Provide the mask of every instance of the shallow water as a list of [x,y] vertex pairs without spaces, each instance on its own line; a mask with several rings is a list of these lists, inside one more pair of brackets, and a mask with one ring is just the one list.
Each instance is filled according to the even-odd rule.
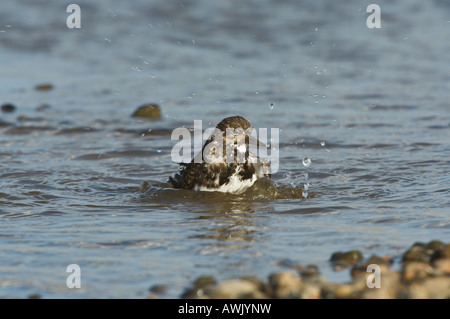
[[[413,242],[434,240],[450,241],[450,115],[449,96],[450,6],[440,1],[377,2],[381,6],[382,29],[367,29],[366,3],[351,0],[331,7],[327,1],[252,1],[248,2],[178,1],[135,1],[131,3],[77,1],[82,10],[80,31],[66,28],[66,6],[57,1],[8,1],[3,1],[0,16],[0,104],[13,103],[18,109],[12,113],[0,113],[0,297],[26,297],[36,292],[45,298],[138,298],[147,296],[149,287],[160,283],[169,287],[163,297],[177,297],[200,275],[213,275],[217,280],[249,275],[265,278],[268,274],[282,270],[286,260],[304,265],[314,262],[328,279],[343,282],[349,279],[348,271],[333,273],[328,261],[333,252],[360,249],[366,258],[373,254],[393,256],[395,263]],[[175,142],[169,136],[175,127],[192,127],[195,119],[202,119],[205,127],[213,127],[224,117],[239,114],[247,118],[255,127],[280,128],[280,169],[271,182],[261,181],[241,196],[171,189],[166,179],[178,170],[170,155]],[[139,104],[160,103],[163,116],[159,122],[130,117]],[[67,289],[67,265],[76,263],[81,267],[82,289]],[[35,90],[36,85],[49,82],[55,87],[48,91]],[[303,198],[300,190],[309,181],[308,198]],[[312,159],[309,168],[301,164],[304,157]],[[144,180],[151,184],[145,191],[140,188]]]

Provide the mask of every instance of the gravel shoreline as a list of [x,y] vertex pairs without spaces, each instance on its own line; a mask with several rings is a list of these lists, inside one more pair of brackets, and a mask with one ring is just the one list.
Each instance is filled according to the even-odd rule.
[[[450,298],[450,245],[439,241],[432,241],[428,243],[414,243],[402,256],[401,269],[398,271],[391,269],[393,259],[388,256],[372,256],[364,261],[361,252],[357,251],[341,252],[334,253],[329,260],[336,269],[349,268],[352,279],[350,283],[343,284],[328,282],[320,273],[319,269],[314,265],[303,266],[299,265],[291,266],[291,270],[272,274],[265,281],[258,278],[236,278],[217,283],[213,277],[201,277],[196,279],[191,286],[179,297],[191,299],[261,299],[265,298],[274,299],[278,298],[325,299],[347,298],[368,299],[378,298],[383,299],[433,299]],[[153,289],[150,298],[158,297],[158,292]]]

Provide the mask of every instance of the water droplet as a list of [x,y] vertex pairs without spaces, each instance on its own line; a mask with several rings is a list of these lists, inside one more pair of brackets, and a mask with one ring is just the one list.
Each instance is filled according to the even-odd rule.
[[325,141],[321,141],[320,144],[323,148],[326,144]]
[[302,162],[305,167],[309,167],[311,163],[311,159],[308,157],[304,157],[306,158],[303,158]]
[[302,190],[302,194],[303,198],[307,198],[308,197],[309,183],[310,182],[306,181],[303,186]]

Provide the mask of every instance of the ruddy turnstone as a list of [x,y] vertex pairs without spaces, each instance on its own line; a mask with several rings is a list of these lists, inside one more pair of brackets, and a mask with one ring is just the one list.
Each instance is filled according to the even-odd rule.
[[263,144],[250,134],[252,127],[248,120],[240,116],[232,116],[224,119],[219,123],[211,136],[206,141],[201,151],[194,157],[190,163],[180,163],[180,172],[173,177],[169,177],[169,181],[175,188],[190,189],[204,191],[215,191],[233,193],[238,194],[244,192],[248,188],[253,185],[256,180],[263,177],[270,177],[270,163],[260,158],[255,154],[257,147],[266,147]]

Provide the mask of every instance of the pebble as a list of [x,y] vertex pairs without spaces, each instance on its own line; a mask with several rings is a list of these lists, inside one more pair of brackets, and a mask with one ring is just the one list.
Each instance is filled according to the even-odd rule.
[[0,120],[0,128],[3,127],[5,127],[13,125],[12,123],[8,122],[4,122]]
[[48,104],[42,104],[36,107],[36,111],[41,112],[45,111],[51,108],[52,107]]
[[441,277],[428,278],[420,282],[416,282],[409,286],[409,288],[404,298],[413,299],[450,299],[450,277],[445,277],[441,276]]
[[161,117],[161,113],[160,106],[156,104],[146,104],[137,108],[135,112],[131,115],[134,117],[152,119],[160,119]]
[[1,107],[2,112],[6,113],[10,113],[15,111],[16,109],[16,108],[13,104],[7,103],[8,104],[3,104]]
[[188,289],[182,294],[182,298],[201,298],[204,294],[204,289],[208,287],[209,286],[214,285],[216,284],[216,280],[211,276],[201,276],[196,279],[193,283],[193,287],[192,287]]
[[433,240],[435,241],[432,241],[426,245],[426,249],[428,249],[432,251],[433,252],[439,252],[444,249],[446,245],[442,242],[437,240]]
[[305,278],[311,278],[320,275],[319,268],[316,266],[318,265],[310,264],[305,267],[300,269],[299,271],[302,277]]
[[209,290],[207,290],[207,294],[210,298],[219,299],[260,299],[268,297],[258,290],[258,286],[255,282],[247,280],[235,280],[231,279],[233,280],[228,280],[221,283]]
[[433,266],[437,275],[445,275],[450,276],[450,258],[442,258],[435,261],[434,260]]
[[426,249],[426,245],[423,243],[414,243],[412,247],[407,251],[403,254],[402,259],[403,262],[421,262],[428,263],[430,260],[430,251]]
[[361,293],[362,289],[364,289],[365,285],[363,281],[358,281],[360,287],[359,287],[355,284],[340,284],[342,285],[335,284],[329,287],[331,288],[329,292],[326,296],[327,298],[331,299],[336,298],[341,299],[358,298],[358,297]]
[[357,250],[350,250],[352,251],[342,252],[334,252],[330,258],[330,262],[332,263],[334,271],[339,271],[349,266],[354,265],[363,260],[363,256],[361,252]]
[[159,295],[160,294],[164,294],[167,290],[167,286],[165,285],[156,285],[152,286],[149,290],[151,292]]
[[[266,281],[255,278],[230,279],[220,283],[216,283],[213,277],[201,277],[194,281],[194,288],[181,297],[188,298],[291,298],[316,299],[324,298],[331,299],[341,298],[374,299],[382,299],[441,298],[446,299],[450,298],[450,259],[449,255],[450,245],[435,240],[427,244],[415,243],[402,256],[401,271],[393,270],[390,267],[393,262],[393,257],[373,255],[362,264],[362,253],[356,250],[334,253],[330,259],[333,262],[344,262],[353,265],[351,272],[353,280],[349,283],[329,283],[320,274],[318,267],[314,265],[304,267],[288,261],[287,265],[292,270],[271,274]],[[372,272],[367,272],[367,266],[371,264],[379,265],[381,270],[380,279],[380,287],[369,288],[367,282]]]
[[431,274],[433,273],[433,269],[430,265],[430,264],[423,262],[408,262],[408,263],[404,265],[403,270],[402,276],[404,281],[407,282],[415,281],[423,279],[427,277]]
[[367,259],[364,263],[356,265],[351,269],[350,273],[353,279],[360,276],[366,278],[372,273],[367,272],[368,266],[371,265],[376,265],[380,266],[381,273],[387,272],[393,260],[390,257],[386,256],[381,257],[376,255],[373,255]]
[[287,271],[285,272],[277,273],[269,276],[269,284],[272,290],[273,296],[276,298],[284,298],[282,299],[299,297],[302,286],[302,280],[297,274],[292,272]]
[[450,244],[446,244],[440,251],[435,254],[435,259],[444,258],[450,258]]
[[[380,276],[381,284],[380,288],[367,288],[367,284],[361,292],[361,295],[356,298],[365,299],[393,299],[400,298],[403,288],[401,281],[401,277],[398,272],[390,271],[382,272]],[[366,281],[363,282],[366,283]]]
[[36,90],[41,91],[48,91],[53,89],[54,88],[52,84],[48,83],[45,83],[37,85],[35,87]]

